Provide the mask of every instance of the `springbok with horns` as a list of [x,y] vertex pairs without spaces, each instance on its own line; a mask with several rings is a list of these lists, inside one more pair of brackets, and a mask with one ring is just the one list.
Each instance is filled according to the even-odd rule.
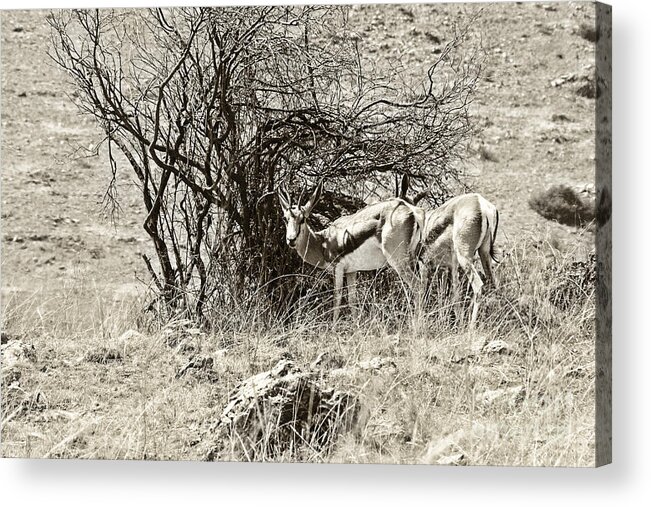
[[[474,257],[478,252],[488,285],[496,286],[491,261],[496,261],[494,247],[499,221],[499,214],[497,208],[480,194],[472,193],[461,195],[448,200],[439,208],[424,210],[425,218],[421,249],[418,262],[422,281],[426,283],[431,270],[441,265],[450,269],[451,276],[452,292],[456,303],[459,297],[458,267],[468,276],[473,293],[472,300],[472,310],[469,328],[473,329],[476,322],[480,295],[484,284],[474,264]],[[398,194],[399,198],[415,206],[419,200],[426,196],[427,192],[421,192],[412,202],[406,195],[409,184],[408,176],[403,176],[400,190]]]
[[286,240],[288,245],[295,250],[306,263],[334,273],[335,287],[335,301],[333,315],[335,322],[339,317],[345,275],[348,288],[348,298],[351,306],[357,302],[355,287],[357,272],[376,270],[389,264],[409,286],[413,287],[416,281],[415,265],[425,218],[425,212],[401,199],[395,198],[372,204],[351,215],[342,216],[320,231],[313,231],[306,221],[321,195],[323,186],[322,180],[310,196],[306,204],[294,203],[283,185],[277,190],[286,224]]

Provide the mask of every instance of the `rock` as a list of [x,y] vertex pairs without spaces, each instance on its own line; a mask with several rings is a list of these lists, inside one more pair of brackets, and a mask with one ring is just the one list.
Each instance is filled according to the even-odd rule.
[[317,357],[310,365],[310,370],[315,371],[327,371],[327,374],[332,377],[345,376],[343,377],[353,376],[363,371],[396,370],[397,366],[393,359],[384,357],[377,356],[367,360],[363,360],[351,365],[345,366],[345,360],[340,356],[332,354],[328,352],[322,352]]
[[351,366],[336,368],[330,371],[329,374],[332,377],[353,377],[361,372],[377,372],[382,371],[387,373],[391,373],[397,371],[397,366],[394,361],[390,358],[375,357],[368,360],[360,361]]
[[358,362],[357,365],[360,369],[367,370],[379,370],[385,368],[393,369],[397,369],[395,362],[390,358],[374,357],[373,359]]
[[94,362],[100,364],[107,364],[114,361],[122,361],[123,357],[122,353],[118,350],[113,348],[105,347],[101,347],[95,350],[90,351],[85,354],[83,359],[88,362]]
[[26,394],[23,400],[23,409],[27,412],[41,412],[48,408],[49,404],[44,394],[40,391],[35,391],[29,394]]
[[479,335],[480,336],[473,336],[471,340],[470,351],[471,353],[476,354],[482,351],[485,345],[488,341],[487,337]]
[[144,337],[141,333],[133,329],[129,329],[123,333],[116,339],[116,343],[124,345],[143,339]]
[[450,362],[454,364],[470,364],[475,363],[479,361],[478,357],[474,354],[464,352],[460,353],[454,353],[450,358]]
[[484,346],[482,350],[484,353],[493,354],[508,354],[512,353],[512,349],[508,343],[500,339],[492,340],[487,343]]
[[565,83],[572,82],[576,81],[578,78],[576,74],[572,73],[570,74],[561,75],[560,77],[553,80],[550,83],[552,87],[558,87],[564,85]]
[[3,386],[3,425],[16,417],[29,413],[42,412],[48,408],[49,404],[45,396],[41,391],[27,392],[15,383],[9,386]]
[[47,409],[42,412],[39,416],[35,418],[35,421],[45,423],[60,422],[69,423],[73,421],[77,420],[81,417],[81,413],[59,409]]
[[345,365],[346,362],[343,357],[337,354],[333,354],[332,352],[321,352],[317,357],[310,365],[310,369],[315,370],[329,370],[341,368]]
[[434,44],[440,44],[442,43],[442,39],[438,35],[431,33],[433,32],[426,31],[424,34],[425,36],[428,40],[429,41]]
[[327,352],[321,352],[314,361],[310,364],[310,368],[311,370],[315,370],[319,369],[327,356]]
[[196,327],[195,323],[186,319],[174,321],[166,325],[162,331],[163,340],[169,347],[177,349],[178,352],[191,353],[196,353],[199,349],[198,343],[206,337],[205,333]]
[[12,335],[3,331],[0,334],[0,345],[4,345],[8,343],[13,337]]
[[194,377],[200,380],[216,383],[219,379],[217,373],[213,368],[214,360],[212,357],[206,357],[196,356],[190,360],[187,364],[178,371],[175,377],[178,379],[190,373]]
[[214,426],[214,445],[205,458],[211,461],[219,457],[221,451],[228,449],[230,458],[234,454],[248,460],[265,460],[286,452],[294,453],[305,446],[312,450],[328,448],[335,442],[337,435],[352,425],[356,419],[359,411],[359,403],[353,395],[327,387],[319,372],[311,370],[303,371],[290,360],[280,360],[273,368],[253,376],[242,382],[231,395],[219,421]]
[[459,453],[450,455],[446,456],[443,456],[436,461],[436,464],[440,465],[455,466],[463,465],[467,464],[466,458],[463,453]]
[[109,343],[109,347],[118,349],[125,355],[129,353],[140,346],[146,338],[143,334],[133,329],[129,329],[113,340]]
[[479,362],[481,358],[480,357],[485,345],[488,341],[486,336],[480,335],[474,335],[470,337],[468,344],[468,340],[464,338],[463,344],[454,349],[449,359],[450,362],[456,364],[470,364]]
[[439,462],[437,461],[445,456],[450,454],[457,449],[457,443],[465,436],[465,430],[460,429],[438,440],[430,442],[422,461],[426,464],[434,464]]
[[0,346],[0,352],[2,368],[9,368],[19,363],[31,363],[36,362],[37,358],[34,346],[31,344],[26,344],[18,339],[14,339]]
[[583,183],[574,185],[574,190],[584,198],[589,198],[594,200],[596,196],[596,191],[595,184],[591,182],[586,182],[588,183]]
[[569,378],[580,378],[585,376],[588,374],[588,370],[589,369],[584,366],[578,366],[576,367],[571,369],[564,373],[564,377]]
[[19,366],[14,365],[10,367],[2,367],[1,372],[0,381],[2,386],[5,387],[15,385],[17,387],[22,376],[22,371]]
[[505,388],[500,388],[492,390],[487,390],[476,395],[476,401],[488,406],[498,401],[506,401],[511,406],[515,406],[521,403],[524,399],[526,392],[524,386],[518,385],[520,386],[516,386]]
[[495,441],[500,438],[499,432],[494,425],[488,425],[474,421],[471,425],[468,425],[444,437],[431,441],[428,445],[421,461],[425,464],[466,465],[470,463],[470,457],[463,452],[464,449],[473,449],[478,441]]

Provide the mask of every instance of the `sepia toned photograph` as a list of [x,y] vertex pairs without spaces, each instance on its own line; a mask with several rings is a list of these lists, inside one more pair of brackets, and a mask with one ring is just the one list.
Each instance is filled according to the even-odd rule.
[[312,5],[1,11],[1,351],[0,456],[7,458],[387,464],[462,466],[595,467],[611,463],[611,9],[606,4],[582,2],[552,2]]

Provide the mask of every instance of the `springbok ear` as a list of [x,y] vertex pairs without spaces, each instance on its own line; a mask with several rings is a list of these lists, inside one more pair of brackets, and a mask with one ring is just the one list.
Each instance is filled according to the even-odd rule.
[[283,183],[278,188],[277,193],[281,206],[285,211],[291,209],[291,199],[288,194]]
[[323,180],[320,180],[312,194],[303,208],[306,215],[310,214],[313,208],[320,198],[322,193],[323,187]]
[[406,174],[402,177],[399,197],[402,199],[406,199],[407,194],[409,187],[409,176]]

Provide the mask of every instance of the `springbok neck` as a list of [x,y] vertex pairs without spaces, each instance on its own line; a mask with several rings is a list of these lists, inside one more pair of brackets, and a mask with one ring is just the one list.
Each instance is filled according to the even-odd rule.
[[304,226],[302,227],[298,237],[297,236],[295,249],[302,259],[309,264],[324,270],[329,264],[323,252],[323,239],[322,232],[314,232],[308,224],[304,221]]

